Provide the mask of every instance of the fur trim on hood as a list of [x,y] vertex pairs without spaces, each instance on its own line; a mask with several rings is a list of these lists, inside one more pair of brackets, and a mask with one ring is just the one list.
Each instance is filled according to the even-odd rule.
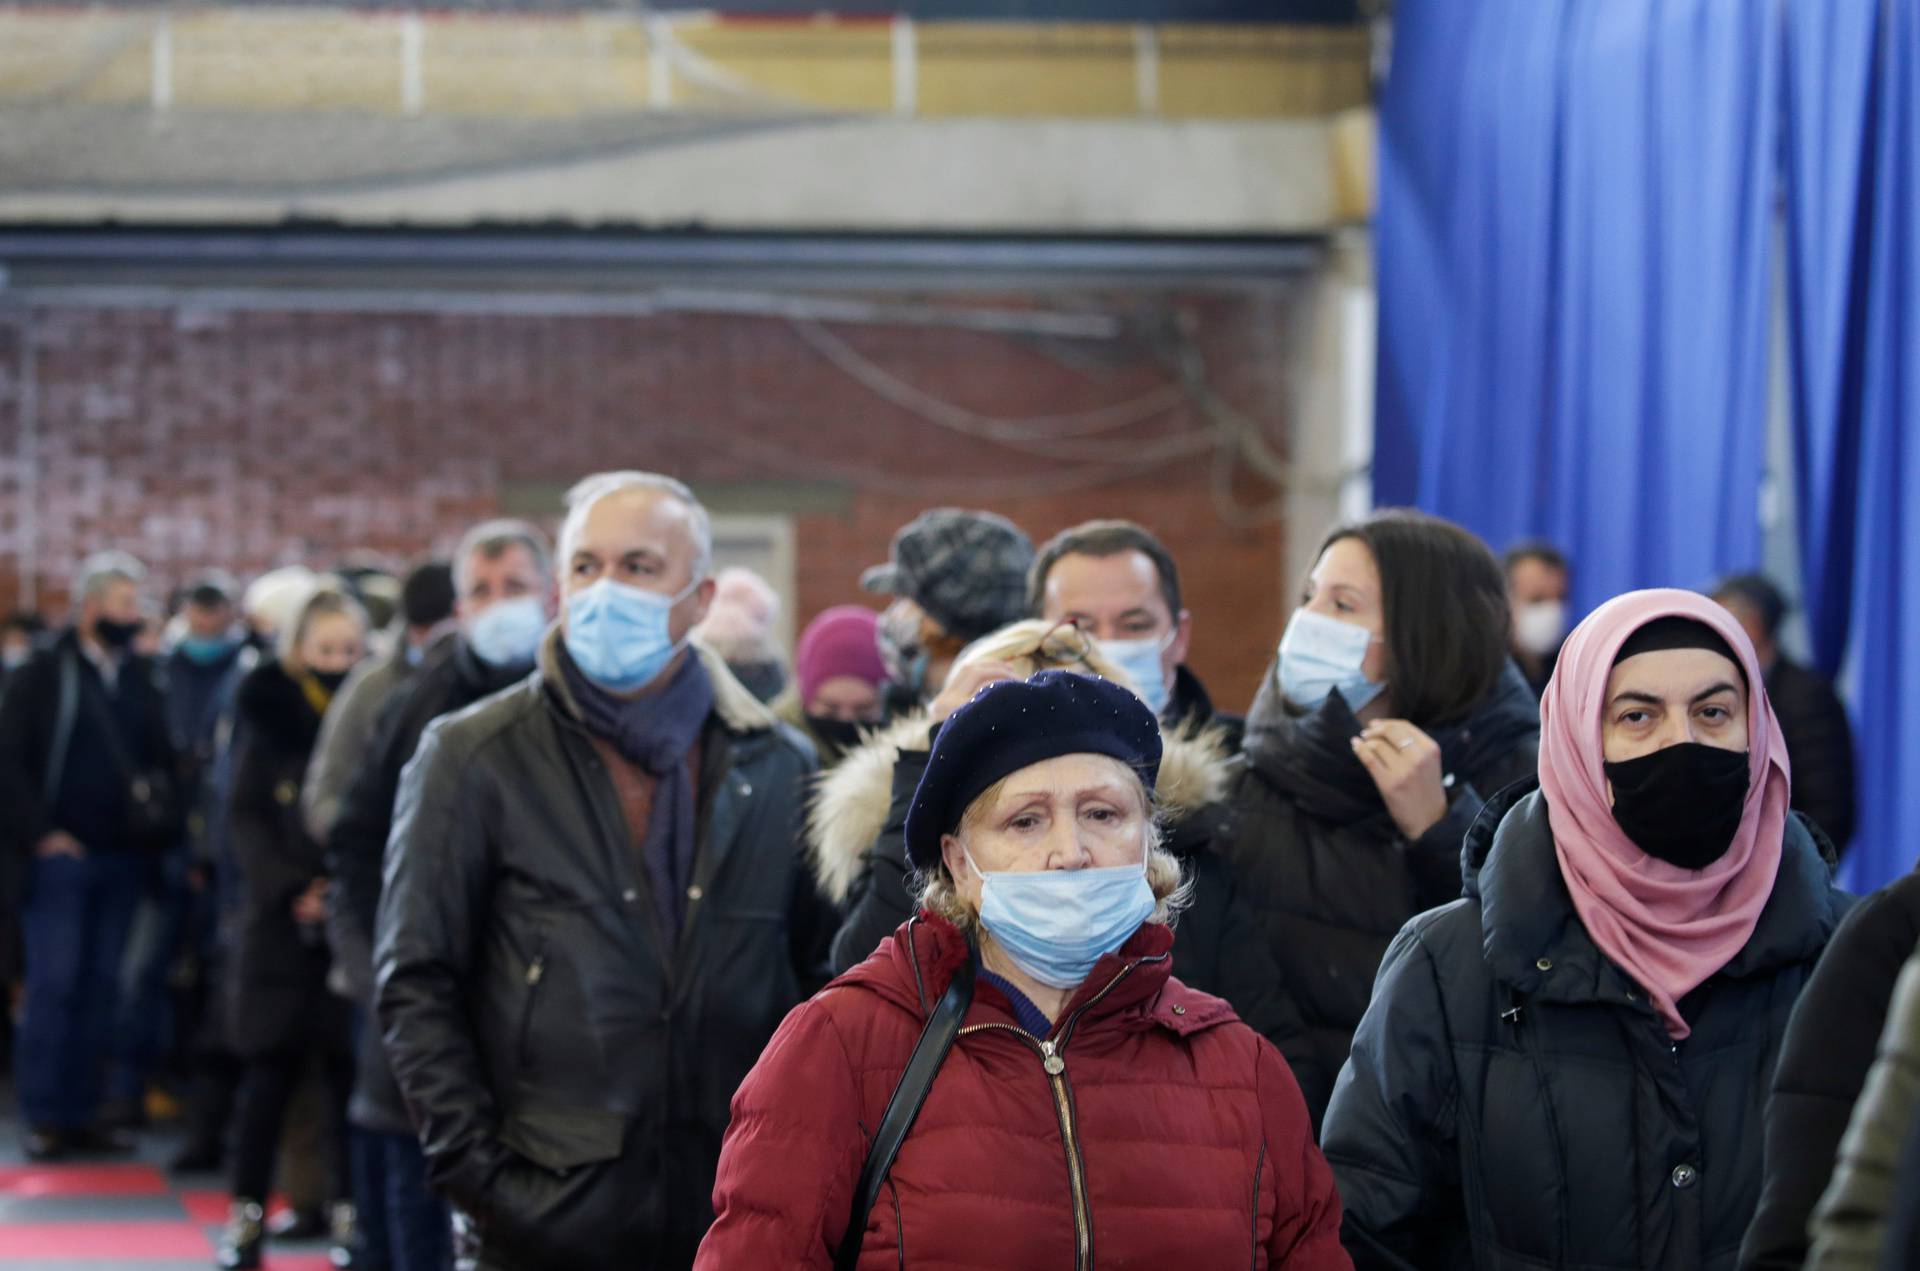
[[[901,750],[926,750],[929,725],[924,709],[880,729],[819,778],[807,812],[807,851],[821,892],[834,904],[843,904],[865,865],[865,858],[885,826],[891,806],[894,764]],[[1169,829],[1225,798],[1232,773],[1223,730],[1218,727],[1183,725],[1164,734],[1162,759],[1155,792],[1161,815]]]
[[[719,654],[695,638],[689,644],[707,671],[714,691],[714,712],[729,729],[738,733],[767,731],[780,727],[777,717],[737,680]],[[579,719],[579,710],[559,665],[557,651],[563,633],[556,623],[542,640],[537,653],[537,664],[542,678],[570,715]]]

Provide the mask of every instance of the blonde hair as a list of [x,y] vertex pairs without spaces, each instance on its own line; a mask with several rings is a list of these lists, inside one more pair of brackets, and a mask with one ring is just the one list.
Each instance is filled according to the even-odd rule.
[[1096,639],[1089,634],[1081,633],[1087,647],[1085,656],[1065,660],[1042,653],[1041,647],[1049,635],[1070,625],[1038,619],[1026,619],[1009,624],[966,645],[957,656],[950,676],[964,666],[980,660],[1001,660],[1011,664],[1026,677],[1046,669],[1063,669],[1107,679],[1136,694],[1139,690],[1120,666],[1105,655]]
[[344,614],[356,620],[364,636],[369,627],[369,619],[363,607],[346,590],[337,578],[325,575],[301,603],[294,621],[279,633],[277,654],[283,667],[294,674],[306,668],[298,650],[313,622],[321,617],[334,614]]
[[[1154,911],[1146,921],[1171,927],[1192,901],[1193,881],[1185,877],[1179,859],[1163,847],[1163,830],[1152,794],[1138,772],[1111,756],[1098,756],[1128,774],[1138,792],[1146,815],[1146,876],[1157,903]],[[962,896],[943,858],[930,868],[919,871],[918,906],[945,919],[964,932],[976,929],[979,917]],[[1012,773],[975,797],[962,814],[957,833],[963,839],[977,827],[997,801]]]

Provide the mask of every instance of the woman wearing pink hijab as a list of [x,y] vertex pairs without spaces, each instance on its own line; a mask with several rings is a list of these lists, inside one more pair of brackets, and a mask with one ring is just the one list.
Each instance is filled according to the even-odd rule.
[[1539,777],[1491,799],[1464,843],[1464,899],[1412,919],[1390,947],[1325,1122],[1323,1145],[1346,1206],[1346,1241],[1358,1267],[1655,1269],[1695,1271],[1732,1268],[1760,1191],[1763,1111],[1769,1079],[1795,1000],[1849,901],[1831,885],[1831,849],[1810,823],[1788,813],[1789,766],[1751,645],[1733,618],[1704,596],[1657,589],[1623,595],[1598,608],[1568,639],[1542,703]]

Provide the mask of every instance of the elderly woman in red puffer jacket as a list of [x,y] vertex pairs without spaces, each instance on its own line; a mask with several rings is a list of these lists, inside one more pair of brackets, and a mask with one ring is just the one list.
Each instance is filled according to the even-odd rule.
[[[1095,677],[1046,670],[1027,681],[991,684],[942,727],[907,820],[907,851],[925,880],[921,911],[872,956],[790,1014],[735,1098],[715,1189],[716,1221],[700,1250],[697,1268],[1010,1268],[1071,1266],[1349,1268],[1338,1241],[1341,1208],[1293,1076],[1273,1046],[1240,1022],[1225,1002],[1187,988],[1172,975],[1170,924],[1183,898],[1178,861],[1159,847],[1151,796],[1161,745],[1154,716],[1133,693]],[[869,1209],[855,1194],[876,1135],[919,1039],[955,981],[973,988],[956,1034]]]

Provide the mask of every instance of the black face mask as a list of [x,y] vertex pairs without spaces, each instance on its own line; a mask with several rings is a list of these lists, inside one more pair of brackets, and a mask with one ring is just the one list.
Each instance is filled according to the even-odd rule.
[[1689,871],[1706,868],[1726,853],[1740,824],[1750,781],[1748,753],[1691,742],[1672,745],[1638,758],[1602,765],[1613,790],[1613,817],[1630,839],[1647,854]]
[[349,671],[333,671],[327,672],[313,671],[309,673],[317,682],[330,693],[337,692],[348,676]]
[[142,629],[142,625],[139,621],[121,622],[100,618],[95,621],[94,634],[99,641],[108,647],[116,650],[129,648]]
[[[809,728],[826,741],[844,750],[853,748],[860,744],[862,724],[855,722],[808,714],[807,721]],[[870,729],[878,725],[864,725]]]

